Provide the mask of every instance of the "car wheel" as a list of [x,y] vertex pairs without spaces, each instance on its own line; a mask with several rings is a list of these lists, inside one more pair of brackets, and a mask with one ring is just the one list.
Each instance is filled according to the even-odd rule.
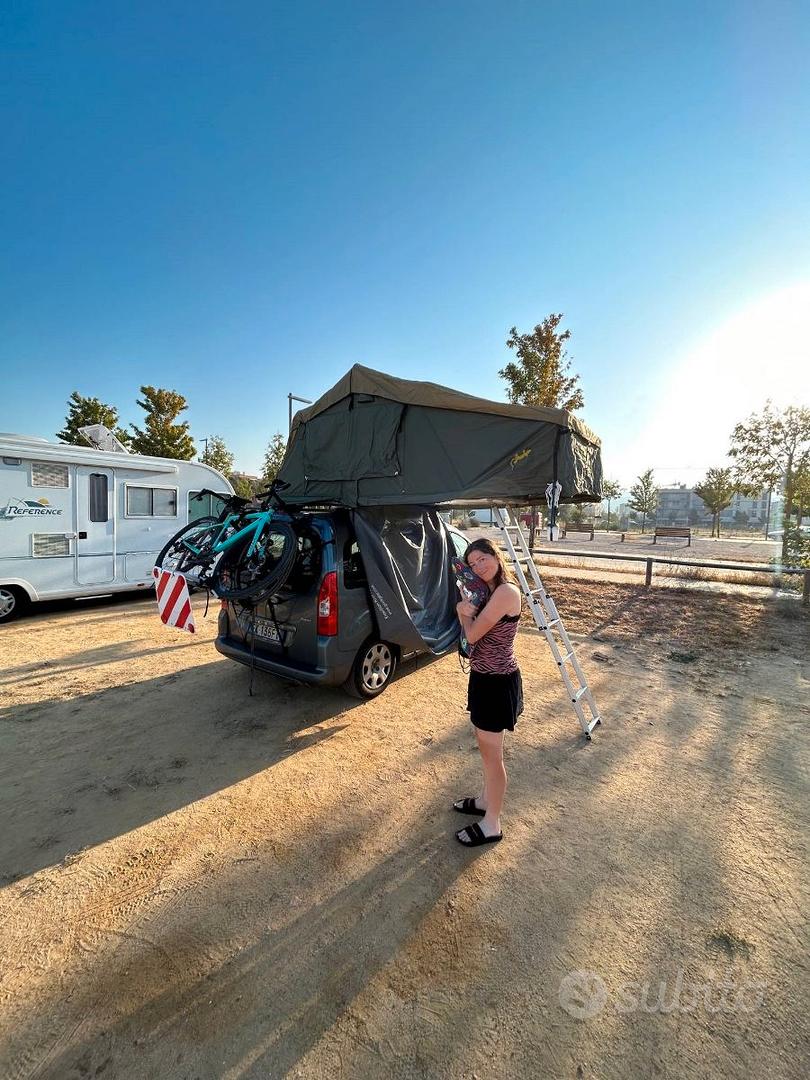
[[394,648],[386,642],[372,640],[364,645],[358,654],[351,675],[344,685],[344,689],[351,695],[363,699],[371,699],[382,693],[390,683],[396,669],[396,654]]
[[0,586],[0,623],[8,622],[22,614],[29,602],[27,594],[20,588],[13,586]]

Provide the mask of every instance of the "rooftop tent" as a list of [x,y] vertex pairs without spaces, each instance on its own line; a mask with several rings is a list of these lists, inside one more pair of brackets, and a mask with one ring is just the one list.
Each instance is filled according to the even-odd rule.
[[314,404],[296,414],[279,478],[288,485],[282,499],[291,505],[332,504],[350,507],[436,505],[524,504],[545,502],[545,487],[557,479],[562,487],[560,503],[598,502],[601,497],[602,470],[599,439],[571,412],[488,401],[435,384],[396,378],[357,364]]

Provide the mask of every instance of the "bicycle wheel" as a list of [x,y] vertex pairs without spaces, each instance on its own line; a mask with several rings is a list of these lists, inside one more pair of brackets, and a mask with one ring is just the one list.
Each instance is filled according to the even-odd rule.
[[252,535],[224,552],[212,575],[211,588],[221,599],[232,600],[252,599],[257,600],[278,590],[286,581],[293,569],[298,551],[297,536],[288,523],[274,520],[262,528],[252,553],[248,554],[252,541]]
[[157,568],[182,573],[187,576],[195,568],[205,566],[209,559],[210,549],[219,530],[219,520],[212,516],[198,519],[187,525],[172,537],[161,551],[156,562]]

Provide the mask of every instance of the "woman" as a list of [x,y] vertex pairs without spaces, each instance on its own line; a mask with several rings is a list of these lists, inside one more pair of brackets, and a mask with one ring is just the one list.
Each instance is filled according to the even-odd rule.
[[523,710],[521,677],[513,648],[521,609],[521,594],[504,562],[500,551],[486,538],[472,542],[465,553],[466,564],[489,586],[489,599],[479,611],[467,601],[458,602],[456,610],[464,632],[472,648],[467,708],[476,732],[483,770],[483,789],[479,796],[463,798],[453,805],[459,813],[482,815],[482,820],[458,831],[456,837],[460,843],[470,847],[499,841],[502,837],[500,817],[507,780],[503,759],[504,730],[513,730],[517,718]]

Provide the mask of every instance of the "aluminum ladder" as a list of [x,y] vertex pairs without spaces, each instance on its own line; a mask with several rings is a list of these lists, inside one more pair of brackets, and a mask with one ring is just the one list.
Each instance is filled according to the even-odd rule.
[[[495,508],[494,513],[522,591],[527,601],[537,627],[545,636],[586,739],[590,741],[593,728],[602,722],[597,707],[562,619],[551,596],[546,591],[531,553],[522,526],[513,518],[509,508]],[[586,712],[586,705],[590,716]]]

